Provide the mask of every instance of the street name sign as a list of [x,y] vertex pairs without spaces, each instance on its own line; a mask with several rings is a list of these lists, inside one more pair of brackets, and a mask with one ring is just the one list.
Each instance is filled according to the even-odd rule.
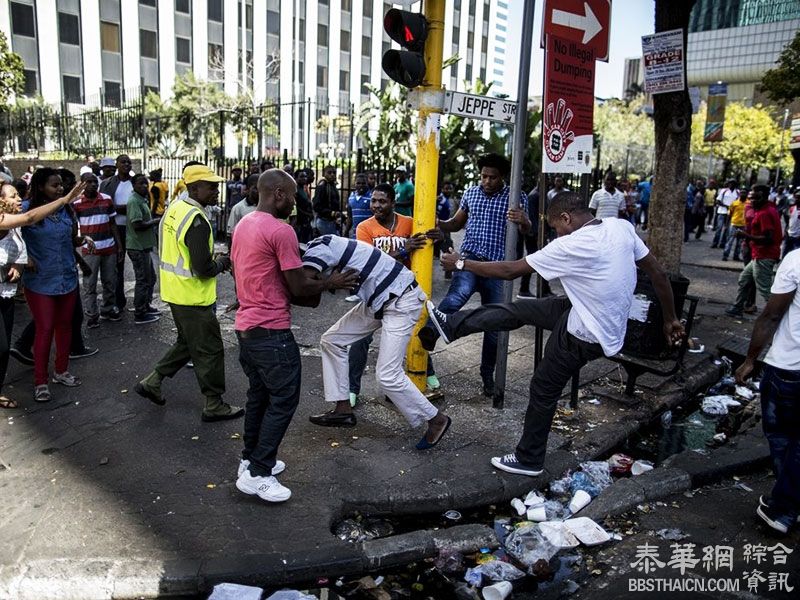
[[510,100],[479,95],[448,91],[445,94],[444,113],[463,117],[507,123],[514,123],[516,111],[516,102]]
[[541,44],[544,49],[546,42],[546,35],[577,43],[586,51],[593,53],[593,59],[608,62],[611,7],[611,0],[545,0]]

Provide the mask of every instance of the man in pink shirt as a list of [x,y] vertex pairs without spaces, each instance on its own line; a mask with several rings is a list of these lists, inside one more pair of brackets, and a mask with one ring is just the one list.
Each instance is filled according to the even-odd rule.
[[268,502],[281,502],[290,498],[291,492],[274,477],[287,466],[276,458],[278,449],[298,404],[301,382],[301,363],[299,350],[291,331],[291,304],[317,306],[322,290],[351,289],[358,281],[356,272],[334,272],[327,278],[318,277],[315,271],[304,268],[299,254],[297,237],[292,227],[282,220],[291,215],[297,187],[291,176],[279,169],[271,169],[261,174],[258,183],[259,200],[256,210],[242,218],[234,231],[231,254],[236,276],[236,289],[240,305],[236,317],[235,326],[240,347],[240,363],[249,380],[244,426],[244,446],[236,486],[244,494],[255,495]]

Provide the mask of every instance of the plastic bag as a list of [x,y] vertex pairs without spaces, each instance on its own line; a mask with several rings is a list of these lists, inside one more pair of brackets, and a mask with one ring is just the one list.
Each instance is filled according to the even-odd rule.
[[465,580],[473,585],[482,585],[483,580],[500,581],[511,581],[525,577],[525,573],[509,563],[497,560],[488,562],[467,570],[465,576]]
[[611,473],[617,475],[623,475],[629,473],[634,460],[631,456],[621,453],[616,453],[609,458],[608,462]]
[[568,515],[568,510],[562,503],[556,500],[547,500],[544,505],[547,520],[551,521],[564,520]]
[[549,561],[559,550],[549,542],[543,535],[536,524],[531,524],[520,527],[510,534],[506,540],[505,544],[506,552],[522,564],[530,568],[539,560]]
[[610,475],[610,469],[607,461],[589,461],[580,464],[582,471],[588,475],[593,485],[600,491],[601,491],[608,487],[612,484],[612,479]]
[[577,490],[582,490],[590,494],[592,498],[596,497],[600,491],[596,485],[595,486],[587,473],[582,471],[578,471],[572,475],[570,486],[570,490],[573,495]]
[[294,590],[279,590],[271,595],[265,600],[316,600],[315,596],[307,594]]
[[703,399],[701,407],[702,412],[711,415],[720,416],[728,414],[729,408],[741,406],[741,403],[733,399],[733,397],[729,395],[719,395],[715,396],[709,396]]
[[222,583],[215,585],[208,600],[259,600],[264,592],[261,588],[231,583]]
[[463,555],[456,549],[448,547],[444,547],[440,551],[438,556],[435,560],[434,564],[437,570],[447,575],[451,575],[460,572],[463,568]]
[[566,495],[570,493],[570,488],[571,478],[568,472],[567,475],[558,480],[552,481],[549,485],[550,492],[555,495],[561,496]]

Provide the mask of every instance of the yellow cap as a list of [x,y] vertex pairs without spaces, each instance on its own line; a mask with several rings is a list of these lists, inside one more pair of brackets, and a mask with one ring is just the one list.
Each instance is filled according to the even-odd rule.
[[186,167],[183,172],[183,179],[186,185],[200,181],[205,181],[217,183],[225,180],[213,172],[210,168],[205,165],[191,165],[193,166]]

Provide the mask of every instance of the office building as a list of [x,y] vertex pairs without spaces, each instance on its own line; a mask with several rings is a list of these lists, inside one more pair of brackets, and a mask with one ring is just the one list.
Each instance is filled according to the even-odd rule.
[[[5,0],[0,3],[0,29],[8,35],[12,50],[22,56],[25,68],[25,95],[40,95],[50,104],[119,104],[125,101],[126,92],[142,85],[168,99],[176,76],[191,70],[199,78],[216,82],[232,97],[247,89],[257,103],[280,104],[280,149],[298,150],[304,139],[314,147],[315,139],[301,103],[310,99],[319,114],[338,114],[369,99],[364,83],[380,88],[388,81],[381,68],[381,56],[393,45],[383,30],[383,16],[394,4],[377,0],[37,0]],[[444,74],[443,83],[449,89],[462,90],[478,78],[503,84],[508,8],[506,0],[447,0],[444,36],[445,58],[456,54],[462,59]],[[420,10],[421,2],[415,2],[410,10]]]

